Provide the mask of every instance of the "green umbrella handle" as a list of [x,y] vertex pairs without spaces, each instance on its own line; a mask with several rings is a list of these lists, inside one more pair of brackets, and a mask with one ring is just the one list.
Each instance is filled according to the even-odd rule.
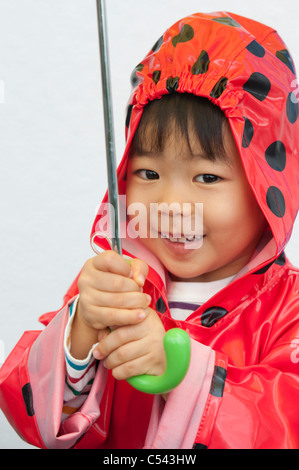
[[146,375],[142,375],[130,378],[127,381],[132,387],[140,391],[151,394],[158,394],[167,393],[181,383],[187,372],[190,362],[191,344],[189,336],[184,330],[178,328],[174,328],[167,331],[164,337],[164,346],[167,362],[165,372],[160,376]]

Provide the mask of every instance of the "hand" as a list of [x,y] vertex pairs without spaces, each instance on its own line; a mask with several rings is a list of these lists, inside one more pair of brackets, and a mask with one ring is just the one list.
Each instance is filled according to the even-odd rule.
[[148,313],[145,319],[140,323],[133,325],[119,327],[111,333],[103,335],[100,331],[99,344],[94,350],[94,356],[98,359],[103,360],[105,367],[112,370],[112,374],[116,379],[121,380],[127,379],[131,377],[143,374],[156,375],[160,375],[164,373],[166,365],[166,359],[163,344],[163,340],[165,333],[163,325],[158,315],[155,311],[148,307]]
[[106,251],[88,260],[83,267],[78,281],[79,293],[80,294],[71,334],[71,354],[78,359],[83,359],[87,354],[91,346],[97,342],[99,330],[104,334],[107,327],[114,327],[135,324],[142,321],[148,313],[146,309],[150,302],[150,297],[144,294],[141,290],[148,272],[148,267],[145,262],[137,259],[130,260],[130,264],[121,256],[113,251]]
[[143,261],[135,259],[130,260],[130,264],[121,256],[113,251],[106,251],[92,258],[86,262],[82,270],[78,283],[79,291],[80,295],[77,312],[88,326],[98,330],[104,329],[107,327],[118,326],[136,323],[145,317],[145,309],[150,304],[150,299],[147,295],[142,293],[140,289],[143,285],[148,272],[148,266]]

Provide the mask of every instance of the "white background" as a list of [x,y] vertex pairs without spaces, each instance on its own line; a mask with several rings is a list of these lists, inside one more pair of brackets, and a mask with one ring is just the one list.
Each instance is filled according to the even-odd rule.
[[[106,188],[105,143],[103,129],[100,70],[97,28],[96,0],[0,0],[0,89],[4,84],[4,102],[0,104],[0,154],[1,162],[0,181],[1,235],[0,286],[0,364],[8,354],[25,329],[40,329],[37,319],[40,314],[60,308],[64,294],[86,259],[93,255],[89,245],[89,236],[96,208],[103,196]],[[106,0],[117,155],[119,161],[124,145],[124,124],[126,104],[130,93],[129,77],[132,71],[166,29],[178,19],[198,11],[209,12],[223,10],[251,17],[277,29],[291,52],[299,71],[299,34],[298,29],[299,3],[292,0],[208,0]],[[0,448],[31,448],[17,436],[0,411]],[[286,252],[294,264],[299,265],[299,226],[296,222],[292,240]]]

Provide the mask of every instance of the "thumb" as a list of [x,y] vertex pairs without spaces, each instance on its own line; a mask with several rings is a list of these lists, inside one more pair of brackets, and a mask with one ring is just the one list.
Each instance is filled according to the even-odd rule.
[[131,278],[137,283],[139,287],[143,287],[144,284],[149,270],[148,266],[143,260],[137,259],[132,259],[130,260],[131,272]]

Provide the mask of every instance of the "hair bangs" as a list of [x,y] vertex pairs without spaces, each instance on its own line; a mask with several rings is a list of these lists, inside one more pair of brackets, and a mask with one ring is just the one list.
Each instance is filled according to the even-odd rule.
[[221,109],[206,98],[184,93],[173,93],[175,94],[165,95],[161,98],[150,102],[145,106],[141,120],[137,129],[132,143],[131,152],[140,155],[149,153],[158,154],[162,153],[166,145],[169,138],[180,136],[185,139],[192,155],[192,140],[196,137],[199,141],[201,147],[205,157],[214,161],[218,159],[227,159],[223,141],[223,127],[227,119]]

